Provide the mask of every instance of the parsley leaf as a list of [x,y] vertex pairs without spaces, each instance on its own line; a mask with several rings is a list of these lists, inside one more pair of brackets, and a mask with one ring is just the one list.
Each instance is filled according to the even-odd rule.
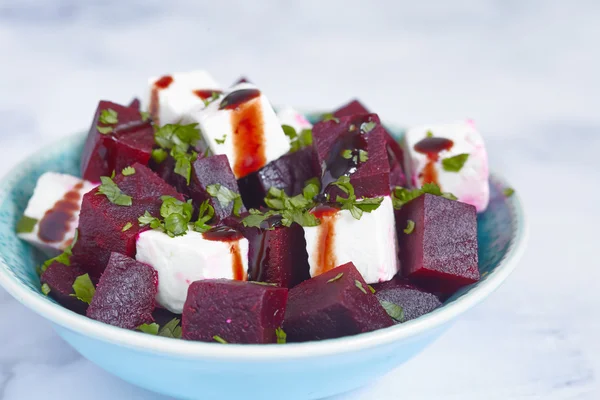
[[202,99],[203,102],[205,106],[206,107],[216,100],[220,97],[221,93],[216,91],[213,91],[210,98]]
[[227,135],[225,133],[222,138],[223,139],[218,139],[216,138],[214,139],[217,144],[224,144],[226,140]]
[[130,176],[136,173],[136,172],[135,168],[129,166],[125,168],[124,168],[121,173],[125,176]]
[[376,291],[371,285],[367,285],[369,289],[371,292],[371,293],[375,294],[376,292]]
[[168,154],[164,149],[160,148],[152,150],[152,158],[155,162],[159,164],[163,162],[168,156]]
[[195,222],[194,227],[195,231],[203,233],[211,229],[213,227],[207,223],[213,218],[215,211],[214,213],[214,208],[210,204],[208,199],[201,204],[199,211],[199,216],[197,221]]
[[360,220],[364,212],[371,212],[377,209],[383,201],[383,197],[357,199],[355,193],[353,186],[350,182],[350,178],[347,176],[341,176],[339,179],[331,184],[336,186],[348,195],[346,198],[338,195],[336,198],[336,202],[340,204],[343,210],[348,210],[354,218]]
[[359,280],[355,280],[355,286],[365,294],[367,294],[367,292],[360,281]]
[[99,119],[100,122],[104,124],[110,125],[114,125],[118,123],[118,113],[114,110],[109,108],[109,109],[102,110]]
[[45,283],[41,285],[41,291],[46,297],[51,291],[51,289],[47,283]]
[[216,342],[223,344],[228,344],[228,342],[219,336],[218,335],[214,335],[213,338]]
[[402,322],[404,319],[404,312],[402,307],[394,303],[388,301],[382,300],[381,299],[380,303],[387,313],[391,318],[398,322]]
[[148,226],[148,225],[153,229],[158,229],[162,227],[162,223],[161,223],[160,219],[157,218],[151,215],[149,211],[146,210],[143,216],[140,216],[138,219],[139,224],[141,227]]
[[367,122],[365,122],[361,124],[360,128],[362,132],[367,133],[368,133],[374,129],[377,125],[375,122],[371,121]]
[[287,125],[281,125],[285,135],[290,139],[290,152],[295,152],[305,147],[311,146],[313,142],[312,129],[304,129],[298,134],[295,129],[291,126]]
[[99,126],[99,125],[95,127],[98,131],[98,132],[105,135],[110,133],[113,132],[113,128],[109,126],[105,127]]
[[219,184],[213,184],[207,186],[207,191],[212,197],[216,197],[220,204],[223,208],[227,207],[233,201],[233,215],[239,216],[243,204],[241,196],[239,193],[234,192],[223,185]]
[[442,160],[442,166],[445,171],[452,172],[459,172],[463,167],[469,157],[469,153],[463,153],[452,157],[446,158]]
[[426,137],[429,138],[433,137],[434,135],[432,131],[430,130],[429,129],[426,133]]
[[509,188],[505,188],[503,191],[504,196],[507,197],[507,198],[512,196],[515,192],[516,191],[512,188],[508,187]]
[[180,319],[175,318],[165,324],[158,332],[158,336],[164,337],[177,338],[181,338],[182,334],[182,329],[180,325]]
[[339,123],[339,119],[335,117],[332,113],[328,113],[323,115],[321,120],[324,122],[329,121],[334,121],[335,123]]
[[281,327],[279,327],[275,331],[277,339],[277,344],[286,344],[287,340],[287,335]]
[[400,209],[404,205],[409,202],[417,198],[423,194],[426,193],[446,198],[450,200],[458,200],[453,194],[446,192],[442,192],[440,188],[434,183],[428,183],[423,185],[423,187],[419,189],[409,189],[397,186],[392,191],[392,197],[393,205],[395,209]]
[[90,305],[96,290],[88,274],[84,274],[76,278],[72,286],[75,292],[74,294],[71,294],[71,296],[76,297],[80,300]]
[[123,228],[122,227],[122,232],[125,232],[129,230],[134,225],[130,222],[127,222]]
[[149,113],[144,111],[140,111],[140,116],[143,122],[147,121],[150,117],[150,115]]
[[187,185],[189,185],[191,180],[192,162],[196,160],[199,154],[194,151],[190,153],[181,152],[176,148],[171,149],[171,154],[174,158],[176,162],[175,164],[174,171],[177,174],[186,178]]
[[98,188],[96,195],[105,195],[111,203],[122,206],[132,206],[132,197],[124,194],[114,182],[111,178],[103,176],[100,178],[102,183]]
[[329,279],[326,283],[331,283],[336,281],[342,278],[344,274],[345,273],[339,273],[333,278]]
[[142,332],[153,335],[157,335],[159,331],[159,325],[155,323],[150,323],[152,324],[144,324],[140,325],[137,329]]
[[160,213],[163,220],[152,216],[147,210],[144,215],[139,217],[138,220],[140,226],[149,226],[153,229],[162,229],[169,237],[181,236],[187,234],[188,228],[193,212],[193,206],[190,199],[187,203],[170,196],[164,196],[160,198],[164,201],[161,206]]
[[52,258],[48,260],[43,264],[41,268],[41,272],[45,272],[50,265],[54,262],[58,262],[64,265],[69,266],[71,265],[70,260],[71,255],[72,257],[72,249],[77,241],[78,237],[78,230],[76,230],[74,237],[71,243],[59,256]]
[[162,149],[170,150],[176,148],[181,153],[187,153],[190,147],[195,147],[201,138],[199,129],[197,127],[197,123],[193,123],[187,125],[171,124],[167,124],[159,128],[155,127],[155,133],[154,135],[155,141]]
[[38,221],[37,219],[28,217],[24,215],[19,221],[17,224],[16,229],[16,233],[32,233]]
[[407,227],[402,231],[407,234],[411,234],[414,230],[415,226],[415,222],[414,221],[409,219],[408,221],[407,219]]

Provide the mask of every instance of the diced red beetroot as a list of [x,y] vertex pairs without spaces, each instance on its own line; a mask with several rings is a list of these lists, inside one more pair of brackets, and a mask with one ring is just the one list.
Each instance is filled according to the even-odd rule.
[[[319,122],[313,128],[313,139],[318,158],[318,165],[326,165],[323,175],[323,186],[343,175],[348,173],[353,162],[341,155],[346,150],[354,150],[358,148],[367,152],[369,160],[358,164],[356,171],[349,176],[357,197],[372,197],[390,195],[390,189],[389,179],[390,167],[387,158],[387,152],[385,138],[385,132],[376,114],[362,114],[342,117],[338,121],[332,120]],[[367,133],[362,133],[361,127],[363,123],[375,122],[375,127]],[[336,187],[331,187],[326,191],[333,197],[344,194]]]
[[[479,281],[478,261],[477,220],[475,207],[461,202],[449,200],[439,196],[425,194],[404,205],[401,209],[396,211],[396,223],[401,263],[401,274],[406,278],[431,292],[450,295],[463,286]],[[408,224],[408,219],[414,221],[414,230],[409,234],[404,232]]]
[[141,103],[139,99],[137,98],[133,98],[128,107],[139,111],[141,108]]
[[[119,175],[113,180],[124,193],[132,197],[132,206],[121,206],[111,203],[106,196],[98,194],[98,188],[84,195],[80,215],[78,239],[73,249],[73,263],[89,274],[93,281],[97,282],[105,268],[111,252],[117,252],[130,257],[135,257],[137,235],[146,228],[141,228],[137,219],[147,211],[154,216],[159,216],[162,203],[161,196],[166,195],[183,200],[183,196],[176,191],[145,166],[138,164],[134,164],[135,174],[128,176]],[[126,223],[131,223],[131,227],[123,232]]]
[[176,318],[181,319],[181,315],[173,313],[168,310],[161,308],[160,308],[157,303],[157,306],[152,315],[155,322],[162,327],[173,319]]
[[302,283],[290,290],[283,328],[287,335],[288,341],[297,342],[335,338],[352,335],[392,326],[393,322],[363,279],[352,263],[347,263],[324,273]]
[[231,86],[235,86],[241,83],[251,83],[248,79],[248,78],[244,76],[240,76],[240,78]]
[[174,187],[178,192],[185,195],[188,191],[188,187],[187,183],[186,178],[179,174],[176,174],[174,171],[176,165],[176,161],[172,156],[168,155],[167,158],[160,163],[157,163],[153,161],[150,162],[150,166],[154,172],[166,182],[170,185]]
[[[127,166],[139,162],[146,165],[150,159],[152,148],[154,144],[154,132],[150,121],[143,121],[139,110],[107,101],[101,101],[98,106],[87,139],[82,155],[81,170],[83,178],[93,182],[99,182],[101,176],[110,176],[113,171],[118,171]],[[117,112],[118,123],[113,125],[102,124],[99,120],[102,111],[111,109]],[[98,131],[98,126],[112,128],[112,132],[103,134]]]
[[405,322],[416,318],[432,311],[442,305],[441,301],[433,294],[424,291],[416,286],[405,280],[399,279],[393,279],[389,281],[372,285],[376,291],[375,295],[379,301],[387,301],[402,307],[404,314],[404,319],[400,322]]
[[188,295],[183,311],[182,320],[183,339],[210,342],[214,342],[214,336],[218,336],[229,343],[255,344],[270,343],[275,343],[277,338],[275,331],[282,325],[288,294],[288,289],[242,281],[218,280],[195,281],[189,288]]
[[88,305],[70,294],[74,294],[73,285],[77,277],[85,273],[74,266],[67,266],[56,261],[49,265],[45,272],[41,276],[41,283],[49,286],[51,290],[49,296],[51,297],[64,307],[77,313],[85,315]]
[[278,159],[271,162],[261,169],[246,176],[238,180],[239,187],[246,207],[251,208],[258,208],[264,205],[264,199],[268,191],[271,187],[275,187],[284,190],[288,196],[294,196],[300,194],[305,186],[305,182],[314,177],[320,177],[321,173],[315,150],[312,146],[307,147],[295,152],[286,154]]
[[309,266],[303,227],[294,223],[290,227],[280,226],[276,227],[272,230],[255,229],[246,236],[249,241],[249,280],[276,284],[282,287],[291,288],[310,278]]
[[[406,186],[406,177],[403,170],[403,151],[401,147],[388,130],[384,128],[386,135],[386,142],[388,153],[388,158],[390,165],[390,184],[391,188],[398,186]],[[355,99],[342,106],[333,112],[334,117],[339,117],[371,113],[361,102]]]
[[97,286],[95,294],[87,311],[87,317],[109,324],[127,329],[135,329],[141,325],[153,322],[152,312],[155,308],[155,299],[158,289],[158,276],[156,271],[151,267],[118,253],[112,253],[109,260],[108,265]]

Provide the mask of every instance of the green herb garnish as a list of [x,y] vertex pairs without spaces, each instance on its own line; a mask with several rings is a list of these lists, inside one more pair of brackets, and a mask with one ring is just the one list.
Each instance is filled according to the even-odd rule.
[[287,340],[287,335],[281,327],[279,327],[275,331],[277,339],[277,344],[286,344]]
[[442,166],[445,171],[452,172],[459,172],[463,167],[469,157],[469,153],[464,153],[452,157],[446,158],[442,160]]
[[360,281],[359,280],[355,280],[355,286],[365,294],[367,294],[367,292]]
[[339,273],[333,278],[329,279],[326,283],[331,283],[336,281],[342,278],[344,274],[345,273]]
[[41,291],[46,297],[51,291],[51,289],[47,283],[45,283],[41,285]]
[[111,203],[122,206],[132,206],[132,197],[129,196],[123,193],[111,178],[104,176],[100,178],[102,183],[98,188],[97,195],[105,195]]
[[152,152],[152,158],[155,162],[159,164],[163,162],[168,156],[168,154],[164,149],[160,148],[158,149],[154,149]]
[[389,301],[381,300],[380,303],[387,313],[391,318],[398,322],[402,322],[404,319],[404,312],[402,307]]
[[70,296],[76,297],[80,300],[90,305],[96,290],[88,274],[84,274],[76,278],[72,286],[75,293]]
[[140,116],[143,122],[147,121],[150,117],[150,115],[149,113],[144,111],[140,111]]
[[224,344],[228,344],[228,342],[219,336],[218,335],[214,335],[213,338],[213,340],[219,343]]
[[158,229],[162,230],[171,237],[180,236],[187,234],[189,224],[192,218],[193,210],[192,199],[187,202],[183,202],[171,196],[164,196],[160,198],[164,201],[161,206],[160,213],[162,220],[153,216],[146,210],[144,215],[139,217],[138,220],[140,226],[149,226],[153,229]]
[[221,93],[213,91],[210,98],[202,99],[203,102],[205,106],[206,107],[219,98]]
[[70,245],[58,256],[50,259],[45,262],[40,269],[41,272],[45,272],[50,265],[54,262],[58,262],[64,265],[69,266],[71,265],[70,260],[71,255],[72,257],[72,251],[73,247],[77,241],[78,237],[78,230],[76,230],[74,237]]
[[37,219],[28,217],[24,215],[19,221],[17,224],[16,229],[16,233],[32,233],[38,221]]
[[215,211],[214,213],[214,208],[210,204],[208,199],[201,204],[199,211],[199,216],[197,221],[195,222],[194,227],[195,231],[202,233],[206,232],[213,227],[207,223],[213,218]]
[[137,329],[142,332],[153,335],[158,335],[159,329],[159,325],[155,323],[150,323],[152,324],[144,324],[140,325]]
[[409,219],[407,222],[407,227],[402,231],[407,234],[411,234],[414,230],[415,226],[415,222],[414,221]]
[[322,116],[322,121],[333,121],[337,123],[339,123],[339,119],[335,117],[332,113],[327,113]]
[[364,212],[372,212],[378,208],[383,200],[383,197],[357,199],[355,193],[353,186],[350,182],[350,178],[347,176],[341,176],[338,180],[332,183],[348,195],[346,198],[339,196],[336,197],[336,202],[340,204],[343,210],[349,210],[352,216],[356,219],[360,220]]
[[105,135],[110,133],[113,132],[113,127],[107,126],[105,127],[97,125],[96,128],[98,131],[100,133]]
[[367,285],[369,289],[371,292],[371,293],[375,294],[376,292],[376,291],[371,285]]
[[136,169],[130,166],[125,168],[124,168],[121,173],[125,176],[130,176],[136,173]]
[[207,185],[207,191],[212,197],[216,197],[222,207],[224,208],[228,207],[231,202],[233,202],[233,215],[239,216],[243,204],[241,196],[239,193],[234,192],[223,185],[219,184]]
[[176,160],[174,172],[186,178],[186,181],[189,186],[191,175],[191,164],[199,155],[192,149],[197,145],[201,138],[199,129],[197,127],[197,123],[187,125],[171,124],[165,125],[159,128],[155,128],[154,138],[156,143],[161,147],[162,151],[158,151],[154,150],[152,155],[154,160],[160,163],[167,157],[167,150],[169,150],[169,154]]
[[180,319],[175,318],[165,324],[158,332],[158,336],[174,338],[181,338],[182,334],[182,329],[180,325]]
[[311,146],[313,142],[312,131],[311,129],[304,129],[298,134],[296,130],[292,126],[286,125],[282,125],[282,128],[285,134],[290,140],[290,152],[295,152],[305,147]]
[[118,123],[118,113],[114,110],[109,108],[109,109],[102,110],[100,115],[99,120],[101,123],[109,125],[113,125]]
[[434,135],[432,131],[430,130],[429,129],[426,133],[426,137],[429,138],[434,137]]
[[446,192],[442,192],[438,185],[434,183],[428,183],[423,185],[423,187],[419,189],[409,189],[397,186],[393,189],[392,193],[392,197],[393,205],[395,209],[400,209],[402,206],[411,201],[426,193],[434,195],[443,197],[450,200],[457,200],[456,196],[450,193]]
[[180,152],[177,148],[171,149],[171,155],[175,158],[175,163],[174,172],[179,175],[184,177],[188,186],[191,180],[192,163],[198,158],[198,154],[194,150],[188,153]]
[[504,196],[507,197],[507,198],[512,196],[515,192],[516,191],[512,188],[508,187],[509,188],[505,188],[503,191]]
[[226,140],[227,135],[225,133],[222,138],[223,139],[218,139],[216,138],[214,139],[217,144],[224,144]]
[[360,128],[362,132],[367,133],[368,133],[374,129],[377,125],[375,122],[371,121],[367,122],[362,123]]
[[122,232],[125,232],[129,230],[134,225],[130,222],[127,222],[122,229]]

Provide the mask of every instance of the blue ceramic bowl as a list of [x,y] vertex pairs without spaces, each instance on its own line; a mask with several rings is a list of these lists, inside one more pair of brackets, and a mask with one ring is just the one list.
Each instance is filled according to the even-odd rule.
[[26,160],[15,168],[0,184],[0,284],[19,301],[53,323],[58,334],[84,356],[108,371],[131,383],[163,394],[186,399],[265,399],[277,397],[292,400],[316,399],[354,390],[382,376],[420,352],[444,332],[458,316],[484,299],[501,284],[515,267],[524,249],[526,238],[526,226],[518,195],[506,198],[501,194],[506,183],[495,174],[491,179],[491,202],[487,211],[479,216],[478,234],[481,281],[457,293],[440,308],[419,318],[397,326],[355,336],[318,342],[282,345],[226,345],[169,339],[121,329],[92,320],[69,311],[42,294],[35,266],[43,262],[43,256],[15,236],[15,226],[26,206],[39,176],[48,170],[78,175],[80,154],[85,136],[79,135],[61,141]]

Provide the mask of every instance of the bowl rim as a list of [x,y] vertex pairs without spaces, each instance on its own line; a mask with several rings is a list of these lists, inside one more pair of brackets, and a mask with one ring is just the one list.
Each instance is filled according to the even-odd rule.
[[[123,329],[99,322],[73,312],[45,298],[41,292],[35,293],[18,281],[10,271],[3,254],[0,254],[0,285],[19,302],[46,319],[69,330],[94,339],[140,351],[186,359],[211,359],[245,361],[274,361],[284,359],[302,359],[337,355],[371,349],[414,337],[445,325],[477,304],[498,288],[515,269],[525,250],[530,229],[517,191],[510,197],[505,199],[510,209],[514,224],[514,235],[505,254],[494,271],[486,275],[466,293],[457,299],[431,312],[411,321],[383,329],[351,336],[314,342],[294,343],[283,345],[269,344],[265,345],[231,344],[225,346],[218,343],[197,342],[160,337]],[[4,202],[7,195],[20,181],[13,177],[23,175],[32,166],[45,158],[40,155],[58,152],[69,142],[82,139],[82,134],[65,137],[37,152],[27,157],[10,170],[0,181],[0,205]],[[490,173],[490,180],[504,187],[509,186],[505,180],[495,173]]]

